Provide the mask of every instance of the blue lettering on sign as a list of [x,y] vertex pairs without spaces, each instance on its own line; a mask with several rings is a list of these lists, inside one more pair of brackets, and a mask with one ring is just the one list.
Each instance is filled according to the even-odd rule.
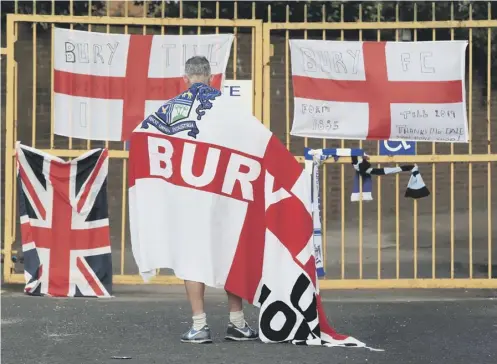
[[241,96],[240,91],[240,86],[224,86],[224,87],[229,89],[228,91],[230,96]]
[[230,89],[230,96],[241,96],[240,93],[240,86],[231,86]]
[[380,142],[380,146],[379,155],[415,155],[416,151],[415,142],[409,141],[391,141],[385,140]]

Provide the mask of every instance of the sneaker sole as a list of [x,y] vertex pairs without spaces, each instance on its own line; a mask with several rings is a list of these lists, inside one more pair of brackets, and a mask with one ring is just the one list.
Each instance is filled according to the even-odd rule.
[[246,338],[248,337],[239,338],[230,336],[226,336],[225,339],[225,340],[230,341],[253,341],[258,340],[258,337],[254,338]]
[[213,343],[211,342],[213,341],[208,339],[202,340],[183,340],[182,338],[181,342],[184,343],[201,344]]

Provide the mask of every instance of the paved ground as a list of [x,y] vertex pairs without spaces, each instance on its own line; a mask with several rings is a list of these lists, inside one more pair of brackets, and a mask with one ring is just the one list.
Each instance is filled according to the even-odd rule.
[[[2,287],[2,364],[14,364],[144,363],[260,363],[316,364],[320,363],[423,364],[433,363],[442,364],[493,364],[497,363],[497,291],[326,291],[323,295],[326,311],[338,330],[356,337],[373,347],[382,348],[385,352],[373,352],[363,349],[300,347],[287,344],[268,345],[260,343],[228,343],[221,340],[226,320],[226,306],[223,295],[218,291],[207,291],[208,320],[216,336],[214,345],[198,345],[181,344],[178,339],[180,334],[187,329],[190,313],[181,287],[117,287],[113,299],[57,299],[30,297],[19,294],[20,287]],[[257,310],[247,306],[246,310],[250,323],[257,323]],[[112,356],[132,357],[130,360],[115,360]]]

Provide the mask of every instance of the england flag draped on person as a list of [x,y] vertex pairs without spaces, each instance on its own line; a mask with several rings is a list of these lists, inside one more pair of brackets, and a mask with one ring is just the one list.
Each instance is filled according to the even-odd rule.
[[[210,86],[211,75],[209,61],[197,55],[186,62],[185,71],[188,88],[147,117],[132,133],[130,147],[129,195],[131,240],[134,258],[144,279],[148,280],[161,268],[171,268],[177,277],[184,280],[192,311],[192,326],[180,339],[186,343],[210,343],[212,339],[204,306],[204,285],[225,289],[228,293],[229,311],[225,339],[238,341],[260,339],[264,342],[287,342],[310,345],[366,347],[363,343],[349,336],[338,334],[328,323],[321,304],[318,286],[312,236],[313,228],[309,197],[309,179],[304,170],[282,143],[250,113],[241,111],[216,89]],[[248,326],[243,315],[242,298],[260,308],[259,332]]]

